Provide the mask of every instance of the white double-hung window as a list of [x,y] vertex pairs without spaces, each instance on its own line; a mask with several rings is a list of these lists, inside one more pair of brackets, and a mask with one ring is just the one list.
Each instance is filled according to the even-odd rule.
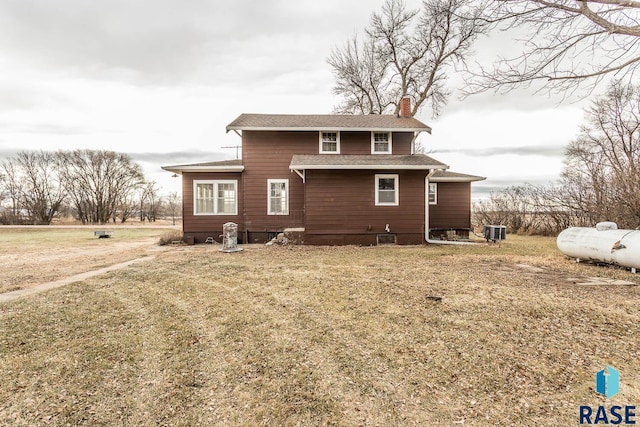
[[375,206],[399,206],[399,178],[397,174],[375,174]]
[[194,215],[237,215],[237,180],[194,180]]
[[391,132],[371,132],[371,154],[392,154],[392,139]]
[[289,198],[289,179],[267,179],[267,185],[268,193],[267,195],[268,215],[289,215],[289,206],[288,202]]
[[437,204],[437,183],[429,183],[428,192],[428,200],[429,204],[433,204],[433,205]]
[[334,131],[326,132],[322,131],[320,133],[319,150],[320,154],[340,154],[340,134],[338,131]]

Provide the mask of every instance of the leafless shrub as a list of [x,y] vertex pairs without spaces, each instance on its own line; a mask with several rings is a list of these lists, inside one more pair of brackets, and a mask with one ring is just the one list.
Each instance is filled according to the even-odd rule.
[[160,236],[158,240],[158,245],[160,246],[164,246],[176,241],[181,241],[183,237],[183,235],[181,231],[177,230],[173,230],[165,233]]

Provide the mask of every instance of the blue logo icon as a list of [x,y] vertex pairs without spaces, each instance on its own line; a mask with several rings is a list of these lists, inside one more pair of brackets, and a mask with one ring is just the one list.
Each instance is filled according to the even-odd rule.
[[596,373],[596,392],[603,395],[607,398],[611,398],[619,392],[619,372],[614,368],[608,365],[606,368]]

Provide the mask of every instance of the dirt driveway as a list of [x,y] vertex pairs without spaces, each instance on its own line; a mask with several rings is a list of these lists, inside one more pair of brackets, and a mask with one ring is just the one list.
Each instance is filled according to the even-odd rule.
[[93,236],[93,231],[84,227],[63,228],[26,228],[18,229],[0,228],[0,293],[30,288],[39,284],[56,280],[135,259],[165,250],[157,244],[159,234],[166,233],[166,229],[146,228],[142,230],[118,228],[111,239],[99,239]]

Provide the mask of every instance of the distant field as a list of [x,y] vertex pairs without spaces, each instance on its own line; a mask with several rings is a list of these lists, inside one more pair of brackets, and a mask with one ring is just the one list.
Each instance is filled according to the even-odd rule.
[[[606,402],[594,392],[594,374],[609,364],[619,369],[621,377],[620,392],[611,403],[637,405],[640,401],[640,286],[578,286],[588,275],[640,282],[640,277],[619,269],[576,264],[560,255],[550,238],[509,236],[502,245],[470,247],[421,246],[405,247],[269,247],[247,244],[243,253],[224,254],[209,245],[171,247],[156,254],[155,260],[0,305],[0,420],[9,425],[468,425],[577,425],[580,405],[598,405]],[[42,234],[43,247],[22,248],[22,256],[30,257],[52,245],[58,249],[117,245],[118,239],[99,241],[80,233],[51,239]],[[153,238],[141,232],[124,239],[131,242]]]
[[[105,226],[97,226],[88,227],[0,227],[0,270],[2,274],[0,281],[0,293],[30,287],[39,283],[50,281],[140,257],[148,251],[162,234],[166,233],[172,228]],[[110,230],[114,232],[110,239],[99,239],[94,236],[94,230]]]

